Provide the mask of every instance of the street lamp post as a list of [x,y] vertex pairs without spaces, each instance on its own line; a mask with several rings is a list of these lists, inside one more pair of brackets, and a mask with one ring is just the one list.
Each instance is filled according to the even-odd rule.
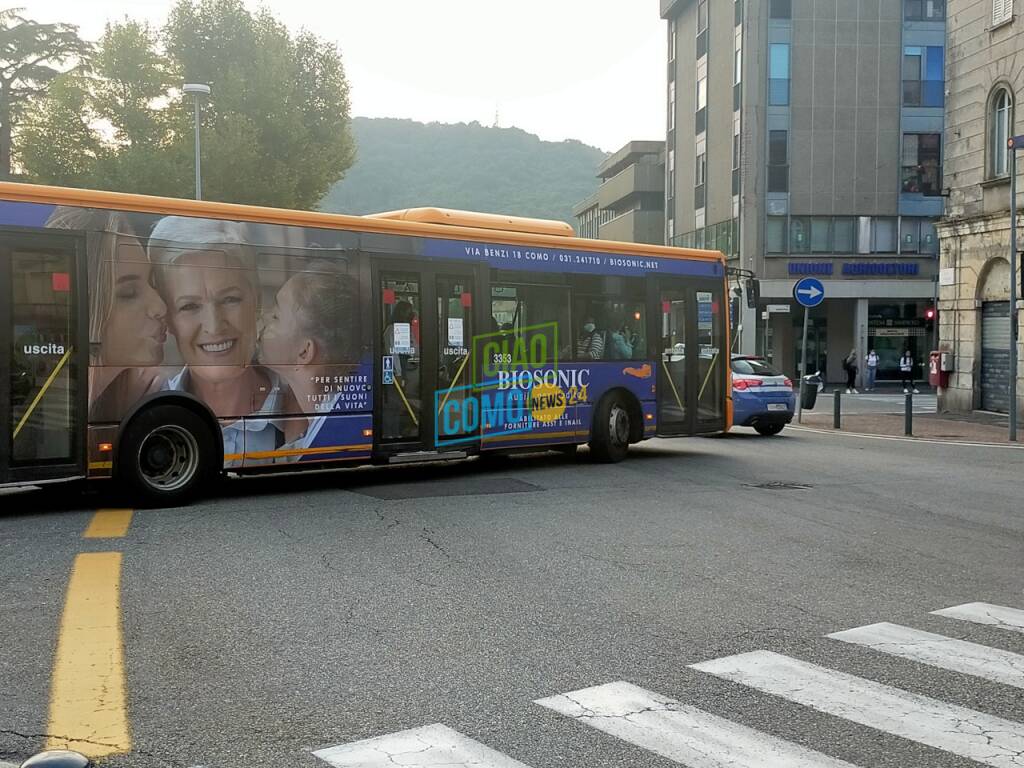
[[211,90],[209,85],[198,83],[185,83],[182,90],[194,96],[195,125],[195,200],[202,200],[200,146],[200,121],[201,111],[200,96],[210,96]]
[[1009,393],[1009,441],[1017,442],[1017,423],[1018,333],[1018,284],[1017,271],[1018,267],[1017,240],[1017,194],[1016,151],[1024,148],[1024,135],[1011,137],[1007,140],[1010,177],[1010,212],[1009,216],[1010,238],[1010,370]]

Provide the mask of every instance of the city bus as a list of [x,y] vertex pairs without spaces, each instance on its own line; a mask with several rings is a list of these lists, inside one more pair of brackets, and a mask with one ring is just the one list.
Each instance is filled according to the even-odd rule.
[[567,223],[431,208],[352,216],[0,182],[0,486],[29,485],[77,480],[112,480],[139,504],[170,506],[186,503],[220,475],[360,465],[443,461],[532,450],[576,451],[583,444],[597,461],[618,462],[632,445],[648,438],[720,433],[731,427],[726,269],[721,253],[577,238]]

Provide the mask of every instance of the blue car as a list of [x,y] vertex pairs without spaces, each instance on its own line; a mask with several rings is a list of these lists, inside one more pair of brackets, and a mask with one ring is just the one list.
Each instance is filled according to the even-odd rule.
[[759,434],[767,436],[778,434],[793,418],[796,402],[792,380],[774,371],[761,357],[734,355],[731,362],[732,378],[732,393],[734,408],[734,426],[752,426]]

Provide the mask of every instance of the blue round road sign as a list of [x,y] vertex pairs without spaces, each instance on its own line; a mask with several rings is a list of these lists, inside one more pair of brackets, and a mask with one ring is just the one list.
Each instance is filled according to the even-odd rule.
[[823,284],[817,279],[808,277],[802,279],[796,283],[793,289],[793,295],[795,300],[801,305],[807,308],[812,308],[818,306],[824,300],[825,294]]

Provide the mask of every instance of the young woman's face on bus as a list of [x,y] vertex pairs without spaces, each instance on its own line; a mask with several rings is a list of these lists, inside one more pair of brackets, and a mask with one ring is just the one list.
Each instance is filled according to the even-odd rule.
[[190,368],[192,375],[207,379],[230,379],[241,375],[253,358],[256,338],[257,299],[250,271],[240,267],[237,260],[221,252],[190,252],[180,257],[166,269],[164,284],[165,299],[169,308],[169,323],[184,361]]
[[162,361],[167,328],[166,323],[167,306],[153,286],[151,265],[141,244],[136,238],[121,236],[116,242],[113,266],[113,281],[109,311],[103,326],[100,350],[101,362],[106,365],[141,366],[159,365]]

